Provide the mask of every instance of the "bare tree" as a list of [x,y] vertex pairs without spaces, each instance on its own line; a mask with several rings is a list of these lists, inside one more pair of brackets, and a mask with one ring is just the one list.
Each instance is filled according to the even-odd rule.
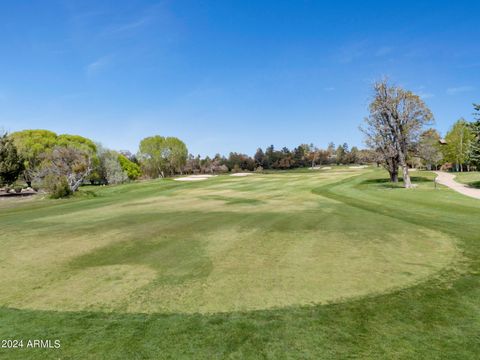
[[408,188],[412,187],[407,164],[407,152],[410,145],[416,141],[423,127],[433,121],[433,116],[431,112],[421,99],[410,91],[389,84],[387,80],[382,80],[374,84],[374,97],[369,107],[370,113],[369,117],[365,120],[367,140],[378,145],[379,150],[385,152],[385,159],[398,159],[398,165],[402,168],[404,187]]
[[393,143],[390,133],[384,125],[383,127],[376,117],[369,117],[364,120],[366,125],[360,128],[365,135],[365,144],[375,152],[374,161],[382,164],[389,173],[390,181],[396,183],[398,182],[398,176],[399,160],[398,153]]

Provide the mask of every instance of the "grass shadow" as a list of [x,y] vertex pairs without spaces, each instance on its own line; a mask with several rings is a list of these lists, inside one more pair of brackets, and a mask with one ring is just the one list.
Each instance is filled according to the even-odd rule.
[[207,195],[205,196],[200,196],[199,199],[204,200],[213,200],[222,201],[227,205],[259,205],[265,203],[264,201],[257,199],[252,198],[236,197],[230,197],[218,195]]
[[469,187],[473,188],[480,189],[480,181],[473,181],[475,182],[471,182],[467,184]]

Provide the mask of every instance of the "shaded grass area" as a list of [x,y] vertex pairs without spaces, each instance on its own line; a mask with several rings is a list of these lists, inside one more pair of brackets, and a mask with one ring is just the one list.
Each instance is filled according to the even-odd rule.
[[[222,233],[235,225],[235,231],[244,231],[257,222],[271,232],[270,223],[278,233],[316,230],[322,228],[354,237],[353,231],[374,235],[393,227],[395,234],[409,231],[421,242],[417,227],[455,239],[464,260],[454,268],[448,268],[425,282],[386,294],[371,296],[336,304],[301,306],[290,306],[280,309],[229,312],[220,314],[126,314],[91,311],[63,312],[52,311],[0,309],[0,338],[58,338],[62,340],[62,350],[0,350],[0,354],[12,358],[144,358],[379,358],[474,359],[479,352],[480,314],[478,272],[480,268],[478,243],[480,204],[472,199],[466,199],[445,188],[436,191],[429,185],[434,176],[428,173],[416,180],[419,185],[418,189],[385,191],[384,172],[366,172],[358,176],[299,179],[285,175],[271,174],[272,180],[231,183],[220,178],[217,182],[172,186],[167,183],[160,197],[179,203],[175,213],[171,211],[172,203],[165,201],[166,209],[151,210],[159,203],[152,200],[152,184],[137,184],[101,190],[95,199],[73,199],[66,202],[48,202],[18,209],[10,208],[0,214],[0,222],[12,229],[23,223],[29,224],[36,233],[29,239],[25,238],[27,230],[17,230],[0,239],[5,248],[27,244],[40,234],[64,236],[65,219],[74,228],[68,236],[74,237],[99,228],[104,232],[111,230],[113,219],[117,219],[113,226],[128,229],[138,236],[141,224],[148,224],[152,235],[147,242],[137,243],[112,242],[103,247],[93,247],[67,263],[73,269],[124,264],[143,264],[160,272],[180,266],[188,278],[161,276],[164,281],[183,282],[192,275],[208,276],[212,270],[203,240],[195,239],[186,246],[181,245],[190,225],[197,232],[209,232],[213,224]],[[223,198],[203,199],[201,212],[184,212],[183,219],[191,219],[177,236],[171,236],[183,205],[190,209],[192,202],[183,204],[182,193],[190,199],[205,196],[205,187],[212,187],[218,192],[238,187],[249,198],[257,198],[261,203],[250,204],[252,212],[261,209],[262,213],[244,213],[246,204],[224,204],[223,212],[218,212],[219,202],[227,202],[239,194],[217,195]],[[133,209],[143,208],[145,213],[117,218],[118,208]],[[299,202],[305,205],[297,218],[286,212],[287,206]],[[87,217],[86,222],[74,223],[74,213]],[[90,219],[83,210],[94,212],[102,209]],[[279,198],[283,203],[285,211],[279,211]],[[326,199],[311,205],[312,198]],[[109,211],[113,212],[114,218],[104,217]],[[366,272],[362,277],[370,277],[374,274]],[[360,238],[359,246],[368,238]],[[122,206],[130,203],[138,203],[134,206]],[[178,263],[178,257],[187,261]],[[160,212],[164,222],[158,220]],[[162,228],[163,235],[156,232]]]
[[467,185],[474,188],[480,188],[480,172],[461,172],[455,174],[455,180],[459,182]]

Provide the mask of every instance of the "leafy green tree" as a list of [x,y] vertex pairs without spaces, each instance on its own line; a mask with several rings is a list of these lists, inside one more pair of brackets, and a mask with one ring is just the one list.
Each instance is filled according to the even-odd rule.
[[5,184],[9,185],[15,182],[24,169],[24,164],[21,157],[18,152],[13,140],[5,133],[2,135],[0,135],[0,184]]
[[13,140],[18,151],[24,162],[24,172],[23,174],[26,182],[30,187],[35,174],[41,163],[43,154],[51,152],[57,143],[57,135],[53,132],[46,130],[25,130],[17,132],[11,133],[10,136]]
[[167,155],[168,157],[168,149],[166,144],[165,137],[158,136],[148,137],[141,140],[139,147],[139,158],[146,174],[152,178],[156,178],[160,176],[165,177],[165,172],[168,168]]
[[10,135],[14,142],[21,156],[24,160],[24,179],[30,187],[32,181],[35,177],[37,172],[40,171],[40,167],[44,161],[56,146],[65,147],[72,147],[82,151],[90,155],[93,166],[98,160],[95,155],[96,151],[96,146],[93,141],[84,137],[76,135],[58,135],[51,131],[39,129],[37,130],[26,130],[15,132]]
[[166,137],[165,139],[168,150],[167,159],[169,166],[170,174],[172,175],[176,173],[183,173],[183,167],[185,166],[188,154],[188,150],[184,142],[179,139],[175,137]]
[[186,145],[180,140],[174,137],[163,137],[159,135],[145,138],[140,142],[139,151],[139,156],[146,173],[153,178],[160,177],[158,176],[165,177],[167,173],[173,174],[176,172],[181,172],[183,167],[186,163],[188,152]]
[[71,147],[84,151],[94,156],[97,151],[97,145],[91,140],[87,138],[77,135],[63,134],[58,136],[57,135],[56,146]]
[[456,171],[463,171],[464,164],[469,162],[472,148],[471,146],[475,139],[475,136],[467,122],[462,118],[455,123],[447,134],[445,138],[447,144],[443,147],[445,160],[455,164]]

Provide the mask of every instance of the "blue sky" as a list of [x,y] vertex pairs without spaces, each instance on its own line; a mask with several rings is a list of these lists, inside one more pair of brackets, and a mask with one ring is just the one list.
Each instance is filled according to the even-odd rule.
[[206,155],[236,151],[253,154],[256,148],[271,145],[292,147],[300,143],[313,143],[325,147],[329,141],[362,146],[362,136],[358,128],[367,112],[371,83],[383,76],[421,95],[434,113],[437,127],[443,133],[459,117],[472,118],[472,102],[480,102],[480,28],[479,23],[480,1],[336,1],[200,1],[188,0],[166,1],[117,1],[5,1],[0,3],[0,128],[9,131],[31,128],[45,128],[61,133],[73,133],[87,136],[111,148],[137,150],[139,141],[144,137],[156,134],[179,137],[184,140],[192,153]]

